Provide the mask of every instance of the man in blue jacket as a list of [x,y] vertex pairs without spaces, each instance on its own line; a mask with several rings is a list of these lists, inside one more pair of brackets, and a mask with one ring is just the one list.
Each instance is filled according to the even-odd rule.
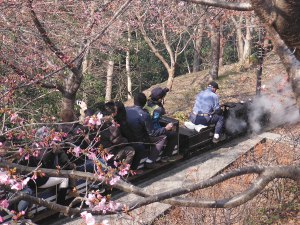
[[[139,93],[134,96],[134,105],[126,108],[127,121],[129,128],[132,133],[133,139],[128,141],[135,143],[132,145],[136,150],[136,159],[141,158],[141,155],[145,154],[145,152],[149,146],[153,146],[150,149],[147,161],[145,166],[152,167],[154,163],[157,159],[165,144],[166,138],[161,136],[165,133],[165,127],[154,129],[152,120],[148,112],[143,108],[147,101],[147,99],[144,93]],[[133,163],[136,164],[136,162]]]
[[224,118],[222,114],[222,110],[220,107],[219,102],[219,98],[216,92],[219,88],[218,84],[214,81],[211,81],[208,86],[207,89],[201,92],[196,96],[196,100],[193,108],[193,112],[190,115],[190,121],[194,123],[196,125],[200,124],[204,125],[215,124],[215,131],[213,139],[213,142],[216,143],[220,141],[225,139],[225,135],[223,134],[222,133],[224,126]]

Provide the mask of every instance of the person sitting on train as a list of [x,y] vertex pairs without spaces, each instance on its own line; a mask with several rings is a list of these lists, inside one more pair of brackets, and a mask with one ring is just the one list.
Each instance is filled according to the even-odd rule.
[[102,146],[108,153],[113,155],[111,159],[107,162],[112,166],[114,161],[123,163],[131,166],[135,153],[135,151],[133,147],[129,145],[128,141],[121,133],[118,125],[114,122],[113,118],[116,114],[115,104],[111,102],[104,104],[104,110],[100,111],[103,115],[103,123],[100,128],[100,134],[101,138],[98,144]]
[[[132,142],[135,142],[136,154],[139,156],[135,158],[138,160],[146,156],[148,158],[146,161],[146,167],[153,168],[154,164],[158,158],[160,153],[164,146],[166,140],[166,136],[160,136],[165,133],[165,128],[154,129],[152,121],[149,113],[144,109],[143,109],[147,101],[147,99],[144,93],[139,93],[134,96],[134,105],[126,108],[127,116],[127,121],[134,138],[133,138]],[[148,153],[148,147],[150,147],[150,151]],[[148,145],[147,147],[144,145]]]
[[148,111],[152,119],[153,125],[154,130],[160,129],[164,132],[160,134],[162,134],[167,136],[166,146],[163,153],[162,157],[162,161],[172,161],[172,154],[176,145],[177,145],[177,133],[173,131],[172,132],[173,124],[169,123],[164,127],[161,126],[160,121],[161,117],[166,113],[165,109],[163,105],[164,99],[169,89],[167,88],[162,89],[161,87],[157,87],[152,90],[149,98],[144,108]]
[[217,89],[219,89],[218,85],[215,81],[211,81],[208,85],[207,89],[197,94],[193,110],[189,117],[190,121],[196,125],[200,124],[204,125],[215,124],[215,130],[213,138],[213,142],[216,143],[225,139],[226,137],[223,132],[224,126],[224,118],[222,114],[222,110],[219,103],[219,97],[216,93]]

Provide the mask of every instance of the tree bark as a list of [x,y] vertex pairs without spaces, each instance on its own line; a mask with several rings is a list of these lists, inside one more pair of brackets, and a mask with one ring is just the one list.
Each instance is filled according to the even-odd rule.
[[130,25],[128,22],[127,24],[128,30],[127,28],[128,36],[127,41],[128,47],[126,53],[126,67],[127,83],[127,98],[128,100],[132,98],[132,82],[131,78],[130,63],[130,53],[131,37],[131,32]]
[[167,86],[171,91],[173,83],[175,75],[175,67],[171,67],[173,68],[168,69],[168,77]]
[[194,49],[193,66],[193,72],[197,72],[200,71],[200,65],[202,64],[201,53],[202,40],[203,32],[203,26],[204,18],[203,16],[200,18],[199,25],[196,29],[197,29],[195,33],[196,33],[196,37],[194,43]]
[[216,22],[215,23],[211,25],[211,30],[212,34],[211,39],[212,57],[212,65],[210,71],[210,75],[213,80],[217,79],[218,77],[219,66],[220,52],[220,19],[218,18],[216,18],[214,22]]
[[106,87],[105,102],[107,102],[112,100],[112,83],[113,75],[114,65],[114,61],[111,59],[107,61],[107,78]]

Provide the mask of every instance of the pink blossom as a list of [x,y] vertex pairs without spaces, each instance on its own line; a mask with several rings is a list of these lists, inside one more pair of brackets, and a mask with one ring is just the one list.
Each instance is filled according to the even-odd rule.
[[16,183],[10,187],[12,188],[10,189],[14,189],[18,191],[23,189],[23,185],[20,183]]
[[25,157],[25,160],[29,160],[30,156],[28,153]]
[[33,156],[37,158],[39,156],[40,152],[38,151],[34,151],[33,154]]
[[81,148],[78,146],[74,148],[73,151],[74,152],[76,157],[79,157],[79,153],[81,152]]
[[115,155],[112,154],[107,154],[104,158],[104,160],[108,161],[110,159]]
[[100,225],[109,225],[109,221],[107,220],[103,220]]
[[4,220],[0,215],[0,222],[1,224]]
[[87,155],[89,159],[93,160],[97,160],[96,154],[92,152]]
[[91,213],[88,213],[85,211],[81,213],[81,217],[84,219],[86,224],[89,225],[93,225],[97,224],[95,222],[95,220]]
[[0,207],[5,208],[5,209],[8,208],[9,204],[7,200],[5,199],[1,201],[0,202]]
[[112,178],[109,182],[110,185],[113,185],[117,183],[118,180],[119,182],[120,178],[119,176],[116,176]]
[[96,125],[100,126],[102,121],[103,115],[104,114],[98,113],[97,116],[97,121]]
[[128,174],[128,171],[124,169],[122,169],[117,173],[121,176],[124,176]]
[[112,201],[110,201],[108,207],[109,207],[111,211],[115,211],[119,208],[121,204],[120,203],[116,203]]
[[4,143],[0,142],[0,147],[4,145],[2,144]]
[[27,178],[22,181],[22,183],[23,187],[27,185],[27,184],[30,179],[28,176]]
[[117,167],[118,167],[118,162],[114,161],[114,166]]
[[19,148],[19,150],[18,150],[20,155],[22,155],[24,151],[24,149],[23,148]]
[[88,122],[89,125],[95,125],[96,123],[95,119],[92,117],[91,117]]
[[90,194],[89,192],[88,197],[85,202],[89,207],[92,207],[93,206],[93,202],[95,198],[95,195],[94,194]]
[[61,138],[58,133],[55,133],[55,135],[52,140],[55,141],[61,141]]
[[130,168],[130,165],[129,164],[125,164],[127,165],[119,171],[119,175],[123,176],[127,175]]
[[14,123],[16,122],[18,118],[18,114],[17,113],[13,113],[14,114],[11,114],[10,120],[13,124]]
[[98,205],[96,205],[93,209],[93,210],[98,211],[103,211],[103,213],[106,213],[107,209],[106,204],[106,198],[102,198]]
[[11,181],[9,178],[9,176],[4,172],[0,172],[0,184],[8,185]]
[[31,179],[36,180],[37,178],[37,173],[33,173],[32,177],[31,178]]

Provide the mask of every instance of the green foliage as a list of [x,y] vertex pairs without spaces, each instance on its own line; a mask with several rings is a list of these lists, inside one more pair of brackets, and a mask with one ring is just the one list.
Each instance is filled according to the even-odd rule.
[[223,63],[224,65],[229,64],[230,64],[234,63],[238,61],[238,57],[234,42],[232,40],[228,40],[230,41],[227,41],[224,47],[223,58]]
[[182,123],[188,120],[188,116],[185,112],[179,111],[177,112],[176,112],[171,116],[176,119],[181,123]]
[[84,100],[87,104],[89,106],[91,106],[98,102],[104,102],[105,94],[105,84],[101,78],[100,80],[100,77],[93,74],[86,73],[84,77],[81,87],[78,92],[76,98],[80,100]]

